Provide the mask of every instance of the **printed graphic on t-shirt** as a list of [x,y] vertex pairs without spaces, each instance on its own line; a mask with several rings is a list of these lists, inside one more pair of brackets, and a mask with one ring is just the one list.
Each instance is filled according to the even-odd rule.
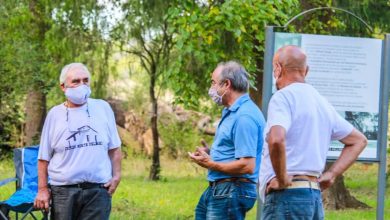
[[[88,147],[92,146],[103,145],[103,142],[98,140],[98,132],[94,129],[88,125],[84,125],[84,126],[78,128],[76,132],[72,133],[66,140],[68,141],[68,145],[69,146],[65,147],[65,151],[77,149],[76,148]],[[85,143],[79,143],[81,139]]]

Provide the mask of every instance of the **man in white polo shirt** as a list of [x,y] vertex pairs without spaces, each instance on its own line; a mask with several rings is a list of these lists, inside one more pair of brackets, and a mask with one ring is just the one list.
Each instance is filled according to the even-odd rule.
[[[265,130],[265,142],[259,180],[261,197],[264,202],[262,213],[262,219],[323,219],[324,215],[320,190],[324,190],[331,186],[337,176],[342,174],[356,159],[368,142],[363,134],[357,130],[348,122],[340,116],[324,97],[319,94],[313,87],[305,82],[305,78],[308,72],[308,67],[306,63],[306,56],[300,48],[295,46],[286,46],[279,49],[276,53],[273,60],[274,74],[278,91],[273,95],[269,103],[267,124]],[[323,173],[326,161],[326,156],[332,139],[341,141],[345,146],[340,156],[330,169]]]
[[121,143],[117,130],[113,112],[108,103],[102,100],[88,98],[91,92],[89,85],[91,76],[87,68],[82,63],[71,63],[62,69],[60,77],[60,85],[66,96],[66,101],[52,108],[47,115],[42,132],[38,160],[38,193],[34,204],[36,208],[49,209],[49,200],[52,200],[51,213],[53,219],[109,219],[111,207],[111,197],[120,182],[121,172],[121,152],[120,147]]

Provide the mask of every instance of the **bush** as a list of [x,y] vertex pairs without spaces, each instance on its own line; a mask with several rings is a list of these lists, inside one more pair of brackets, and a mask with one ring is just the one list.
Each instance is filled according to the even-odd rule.
[[165,153],[172,158],[185,157],[187,156],[187,152],[193,152],[197,146],[201,146],[200,141],[204,138],[210,145],[213,137],[205,135],[199,131],[196,125],[196,118],[190,118],[187,120],[182,122],[177,120],[175,115],[165,113],[160,116],[160,120],[159,127],[160,137],[163,143],[163,153]]

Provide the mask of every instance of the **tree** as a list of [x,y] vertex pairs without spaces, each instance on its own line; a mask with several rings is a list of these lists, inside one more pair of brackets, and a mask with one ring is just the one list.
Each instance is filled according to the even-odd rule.
[[263,73],[264,37],[264,29],[267,24],[272,25],[283,25],[298,7],[298,2],[293,0],[275,1],[269,1],[257,0],[255,1],[210,1],[201,4],[195,1],[189,1],[174,9],[173,13],[180,15],[174,22],[178,33],[176,48],[179,55],[177,65],[174,74],[170,75],[171,81],[176,83],[170,86],[178,96],[178,101],[196,109],[199,105],[199,97],[203,97],[207,94],[206,90],[209,86],[209,75],[218,62],[234,59],[242,63],[246,68],[250,74],[251,82],[251,95],[259,106],[261,105],[262,79]]
[[28,145],[37,143],[45,115],[47,105],[51,106],[57,103],[58,98],[63,96],[58,89],[58,77],[61,67],[67,63],[77,61],[87,63],[96,79],[93,83],[99,95],[103,95],[102,90],[104,86],[100,79],[106,77],[108,64],[104,61],[109,57],[110,44],[103,38],[102,32],[106,25],[101,13],[104,8],[95,2],[88,2],[80,3],[74,0],[62,1],[32,0],[34,1],[8,1],[3,3],[0,12],[7,22],[2,22],[0,27],[3,34],[0,39],[4,46],[0,50],[6,56],[1,60],[5,67],[1,69],[1,75],[6,74],[18,82],[6,81],[8,88],[3,88],[13,91],[15,100],[20,100],[27,96],[25,105],[18,103],[13,103],[11,99],[4,99],[9,91],[1,90],[3,103],[5,107],[14,105],[25,106],[25,137],[23,142]]
[[121,23],[117,26],[113,34],[115,39],[121,41],[121,50],[126,53],[133,55],[139,58],[142,67],[149,77],[149,96],[152,107],[150,119],[153,141],[153,149],[152,164],[149,177],[152,180],[159,180],[160,176],[160,156],[159,135],[157,123],[158,123],[158,94],[155,88],[161,87],[163,82],[162,75],[166,74],[169,70],[169,66],[171,55],[171,51],[174,44],[171,29],[169,12],[170,8],[176,4],[174,1],[146,1],[130,0],[122,5],[125,16]]

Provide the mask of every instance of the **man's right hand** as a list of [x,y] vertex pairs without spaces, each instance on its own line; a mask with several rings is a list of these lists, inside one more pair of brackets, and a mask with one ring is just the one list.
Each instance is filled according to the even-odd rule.
[[287,176],[284,178],[284,182],[281,182],[275,177],[268,183],[266,189],[266,193],[268,193],[273,190],[279,190],[284,189],[291,185],[292,183],[292,176]]
[[48,188],[46,187],[39,189],[36,197],[34,203],[34,207],[38,209],[45,209],[47,212],[49,209],[50,193]]

